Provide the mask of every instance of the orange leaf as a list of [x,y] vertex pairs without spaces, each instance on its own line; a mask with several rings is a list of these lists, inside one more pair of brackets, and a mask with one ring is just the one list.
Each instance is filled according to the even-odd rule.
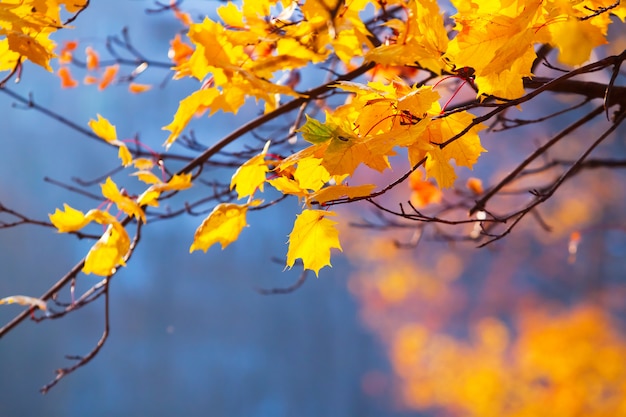
[[115,65],[109,66],[105,69],[103,76],[99,83],[98,88],[99,90],[103,90],[108,87],[113,80],[117,74],[119,70],[119,66],[120,65],[116,64]]
[[86,85],[98,84],[98,79],[94,76],[90,75],[86,75],[83,80],[83,83]]
[[170,41],[170,48],[168,52],[168,58],[172,60],[177,66],[181,65],[185,61],[187,61],[194,51],[194,48],[187,44],[182,42],[180,34],[178,34]]
[[64,88],[74,88],[78,86],[78,82],[73,78],[68,67],[62,67],[57,71],[57,75],[60,77],[61,81],[61,87]]
[[413,205],[417,208],[425,207],[425,205],[438,203],[442,200],[442,193],[440,189],[429,181],[423,181],[424,174],[421,170],[416,170],[409,175],[409,185],[412,190],[410,200]]
[[151,89],[153,85],[135,83],[131,82],[129,85],[129,91],[132,93],[136,94],[145,92]]
[[484,187],[483,189],[482,181],[479,179],[474,177],[470,177],[466,182],[466,186],[470,191],[476,195],[481,195],[484,191]]
[[99,56],[97,52],[90,46],[89,46],[85,48],[86,60],[86,64],[87,70],[92,71],[97,70],[99,67]]
[[60,64],[67,64],[71,63],[72,59],[73,51],[77,48],[78,42],[76,41],[65,41],[59,55],[58,59]]
[[193,22],[193,21],[189,13],[183,12],[180,11],[176,5],[177,1],[173,0],[170,3],[171,10],[173,11],[176,18],[181,21],[182,24],[186,26],[190,26]]

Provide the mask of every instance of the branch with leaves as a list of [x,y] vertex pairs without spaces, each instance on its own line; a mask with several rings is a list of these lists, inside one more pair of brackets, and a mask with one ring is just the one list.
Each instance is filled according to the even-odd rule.
[[[206,17],[196,22],[177,2],[159,4],[149,13],[172,13],[185,28],[186,39],[175,33],[168,48],[169,63],[149,59],[134,45],[127,29],[107,40],[105,49],[110,58],[102,60],[97,50],[87,45],[84,58],[78,56],[76,41],[60,46],[56,59],[48,37],[61,27],[61,9],[70,14],[66,21],[80,24],[79,15],[90,2],[49,1],[47,10],[36,10],[34,0],[6,6],[8,26],[0,34],[0,41],[8,52],[0,57],[0,71],[8,72],[0,83],[0,90],[21,105],[118,150],[119,166],[93,182],[74,178],[73,184],[52,183],[100,201],[84,211],[67,204],[50,215],[49,222],[38,221],[0,205],[0,211],[14,219],[0,223],[0,229],[28,223],[56,228],[59,232],[96,240],[86,255],[40,297],[13,296],[3,300],[28,304],[28,308],[0,330],[1,338],[29,316],[37,320],[60,318],[104,295],[106,307],[105,332],[92,352],[60,372],[44,391],[95,356],[108,336],[108,305],[111,279],[126,265],[138,243],[141,227],[183,215],[202,215],[189,251],[207,250],[219,243],[222,249],[236,242],[247,223],[247,214],[294,198],[302,208],[295,216],[285,257],[285,267],[303,266],[301,278],[292,288],[264,291],[271,293],[289,292],[303,284],[307,270],[317,274],[330,263],[332,251],[342,248],[335,206],[365,202],[379,214],[379,222],[362,221],[359,225],[371,228],[414,228],[420,242],[426,225],[433,225],[435,239],[468,240],[483,246],[507,236],[529,213],[547,229],[536,209],[577,174],[598,166],[623,167],[623,160],[591,160],[591,153],[617,130],[626,115],[626,87],[620,74],[626,52],[587,63],[593,51],[606,42],[607,27],[626,19],[626,5],[619,3],[593,7],[585,3],[515,1],[505,9],[487,2],[469,9],[460,1],[452,1],[459,12],[446,17],[436,2],[427,0],[375,0],[244,1],[242,7],[231,3],[217,7],[218,21]],[[127,140],[106,117],[98,114],[84,127],[6,86],[28,60],[51,71],[54,62],[63,87],[74,88],[80,84],[71,71],[85,72],[82,83],[103,90],[115,84],[127,84],[131,93],[145,93],[153,86],[135,82],[147,70],[165,71],[174,79],[193,78],[198,89],[182,99],[166,130],[163,151],[153,151],[136,136]],[[589,107],[595,99],[601,102],[528,155],[495,184],[485,187],[475,178],[464,188],[456,185],[459,169],[476,167],[481,156],[485,136],[503,132],[510,135],[525,125],[560,121],[560,117]],[[263,104],[262,114],[205,147],[188,128],[190,121],[201,114],[236,113],[251,98]],[[605,113],[603,132],[573,161],[552,159],[536,167],[538,159]],[[509,117],[510,111],[564,94],[577,97],[578,102],[534,120]],[[82,273],[100,275],[104,279],[76,299],[72,284]],[[492,207],[492,200],[508,193],[531,196],[505,212]],[[549,182],[510,190],[519,180],[563,167]],[[389,192],[408,182],[414,195],[390,209]],[[124,172],[144,191],[131,196],[122,185]],[[298,89],[304,72],[319,76],[317,86]],[[369,179],[392,168],[399,174],[385,184]],[[52,299],[62,310],[36,316]],[[57,299],[65,287],[70,286],[71,302],[63,304]],[[196,152],[195,157],[169,151],[172,145]],[[161,207],[175,196],[184,200],[178,207]],[[581,79],[608,71],[608,81]],[[220,181],[217,171],[230,170],[231,182]],[[455,235],[442,231],[441,226],[465,228]],[[82,231],[95,224],[99,235]],[[237,151],[228,150],[233,143],[242,144]],[[565,70],[549,62],[554,58]],[[192,195],[191,187],[204,190]],[[453,190],[444,201],[445,189]]]

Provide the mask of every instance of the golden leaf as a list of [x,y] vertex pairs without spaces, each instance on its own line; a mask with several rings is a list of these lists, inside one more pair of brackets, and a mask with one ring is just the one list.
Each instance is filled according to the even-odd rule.
[[286,266],[290,268],[294,265],[296,259],[302,259],[305,269],[313,270],[317,276],[320,269],[325,266],[331,266],[330,259],[330,252],[331,248],[336,248],[342,250],[338,237],[338,232],[335,226],[338,222],[328,219],[327,217],[337,215],[333,212],[321,210],[313,210],[305,209],[301,214],[297,216],[293,229],[289,236],[289,243]]

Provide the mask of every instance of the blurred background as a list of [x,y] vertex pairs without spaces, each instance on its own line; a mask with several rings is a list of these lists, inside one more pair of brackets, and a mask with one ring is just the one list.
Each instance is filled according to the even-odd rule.
[[[99,339],[103,326],[103,304],[99,301],[61,320],[24,323],[0,340],[0,416],[210,415],[221,416],[427,416],[452,415],[485,416],[612,416],[626,414],[626,351],[625,304],[626,204],[624,171],[593,170],[568,183],[553,200],[539,210],[552,231],[547,232],[529,217],[511,236],[480,250],[471,243],[453,243],[425,238],[415,247],[401,249],[397,243],[413,242],[415,230],[375,230],[347,227],[341,230],[344,253],[333,255],[333,267],[323,269],[318,280],[311,274],[302,287],[288,295],[260,296],[256,288],[288,287],[299,279],[299,270],[287,271],[270,259],[284,257],[287,237],[297,205],[295,201],[252,214],[240,240],[226,249],[187,253],[200,217],[180,217],[144,229],[142,245],[111,284],[111,336],[94,361],[63,380],[44,397],[37,390],[54,377],[54,370],[72,364],[63,356],[86,354]],[[44,219],[64,202],[85,211],[94,203],[49,181],[71,183],[73,176],[90,181],[118,166],[116,151],[0,94],[2,125],[0,160],[0,203],[34,219]],[[135,137],[157,150],[168,135],[160,129],[170,121],[181,99],[198,87],[190,80],[167,83],[168,71],[148,70],[137,81],[158,86],[143,94],[129,94],[125,85],[114,85],[99,93],[95,85],[62,90],[59,77],[27,64],[20,83],[7,88],[83,126],[99,112],[117,126],[119,137]],[[0,231],[0,295],[39,295],[83,257],[92,244],[56,233],[54,229],[29,225]],[[127,28],[135,46],[150,59],[166,62],[169,42],[184,27],[168,13],[146,14],[156,3],[148,1],[113,0],[93,3],[75,22],[76,29],[60,31],[54,38],[59,44],[70,39],[104,52],[106,38]],[[509,167],[560,129],[560,125],[532,126],[507,135],[484,135],[483,146],[488,149],[472,172],[460,171],[459,188],[472,176],[487,184],[501,178]],[[193,120],[191,127],[209,145],[258,112],[252,104],[238,114]],[[591,125],[551,157],[575,158],[585,147],[585,137],[596,138],[599,132]],[[625,159],[626,147],[623,128],[593,155]],[[186,0],[184,9],[193,15],[215,16],[216,1]],[[340,209],[342,219],[373,219],[370,205]],[[408,200],[411,190],[402,186],[386,197],[391,202]],[[522,110],[528,119],[546,113],[553,103]],[[1,306],[0,321],[7,323],[22,307]],[[623,25],[613,36],[615,48],[625,44]],[[80,275],[86,289],[98,278]],[[559,121],[564,124],[577,118],[575,113]],[[174,146],[171,151],[183,154],[188,151]]]

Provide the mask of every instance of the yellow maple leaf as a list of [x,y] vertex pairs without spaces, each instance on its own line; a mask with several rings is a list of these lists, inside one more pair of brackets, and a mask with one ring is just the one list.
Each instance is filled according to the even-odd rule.
[[135,158],[133,162],[134,167],[139,170],[148,170],[152,169],[155,165],[155,161],[153,159],[149,158]]
[[309,194],[308,190],[301,187],[297,181],[292,179],[285,176],[278,176],[280,177],[268,180],[268,183],[278,190],[284,194],[294,195],[298,197],[304,197]]
[[190,173],[174,174],[167,183],[159,182],[150,187],[151,190],[160,192],[171,191],[177,191],[187,189],[192,186],[192,174]]
[[162,183],[162,180],[155,174],[149,170],[145,170],[143,169],[135,172],[130,175],[135,176],[136,176],[139,180],[147,184],[157,184]]
[[141,194],[137,199],[137,203],[141,206],[147,206],[158,207],[159,203],[158,200],[161,193],[157,191],[155,191],[149,188]]
[[93,221],[99,224],[106,225],[113,224],[118,222],[115,216],[105,211],[100,210],[96,209],[92,209],[87,212],[86,217],[89,221]]
[[269,146],[270,141],[267,141],[261,153],[253,157],[241,165],[237,170],[232,177],[230,187],[231,191],[234,187],[237,192],[239,199],[252,195],[258,188],[262,192],[264,187],[264,183],[266,179],[266,173],[269,171],[265,159]]
[[480,124],[473,127],[464,135],[442,148],[438,145],[453,137],[472,123],[474,116],[466,112],[461,112],[448,115],[444,118],[433,120],[429,122],[424,133],[424,140],[417,142],[409,147],[409,160],[412,166],[419,162],[423,157],[427,157],[425,166],[427,177],[434,178],[441,188],[447,188],[452,186],[456,178],[456,174],[450,162],[453,158],[457,166],[463,166],[471,169],[478,159],[481,153],[487,151],[482,147],[478,132],[486,127]]
[[101,276],[108,276],[114,274],[118,266],[125,266],[125,259],[130,249],[130,239],[124,227],[118,222],[114,222],[108,226],[105,232],[100,238],[92,247],[86,256],[84,266],[82,271],[86,274],[93,274]]
[[322,164],[331,175],[348,175],[352,176],[357,167],[363,163],[372,168],[381,172],[390,166],[386,155],[371,152],[368,146],[368,140],[354,136],[352,137],[332,138],[323,156],[323,160]]
[[303,259],[304,268],[314,271],[317,277],[320,269],[325,266],[331,266],[330,259],[330,252],[331,248],[336,248],[342,250],[338,237],[338,232],[335,226],[337,222],[329,219],[328,216],[334,216],[337,214],[329,211],[304,209],[301,214],[297,216],[293,229],[289,236],[289,244],[287,256],[286,267],[292,268],[297,258]]
[[101,184],[101,188],[103,196],[112,202],[116,203],[119,210],[130,216],[140,219],[144,224],[146,221],[146,217],[144,212],[136,201],[125,195],[123,195],[111,178],[107,177],[105,183]]
[[294,178],[302,189],[308,189],[316,191],[322,188],[330,179],[330,173],[321,165],[322,159],[307,157],[309,158],[304,158],[299,161],[294,174]]
[[[449,44],[445,59],[454,64],[456,68],[469,67],[475,70],[475,81],[479,88],[479,94],[486,93],[509,99],[517,98],[516,94],[523,93],[522,78],[531,75],[532,60],[536,57],[533,46],[534,42],[541,41],[544,33],[536,28],[545,22],[543,14],[542,2],[530,2],[518,7],[519,2],[515,0],[508,3],[509,7],[500,7],[494,2],[485,2],[470,11],[461,0],[456,0],[452,2],[463,11],[454,15],[458,34]],[[505,71],[512,71],[505,80],[498,80],[497,76]],[[508,81],[502,85],[497,81]]]
[[99,114],[97,114],[97,120],[91,119],[88,123],[89,126],[96,135],[112,145],[119,147],[118,156],[122,161],[122,166],[127,166],[131,164],[133,160],[132,156],[126,145],[121,141],[118,140],[115,126],[110,123],[109,120],[103,117]]
[[189,249],[190,253],[196,250],[202,250],[205,252],[214,244],[220,242],[222,249],[226,248],[230,243],[236,241],[243,228],[247,226],[246,217],[247,211],[249,204],[240,205],[231,203],[222,203],[217,205],[209,215],[196,230],[193,242]]
[[179,106],[175,114],[172,122],[161,129],[168,130],[171,132],[164,145],[169,148],[186,127],[194,115],[195,115],[203,111],[212,104],[212,103],[220,94],[219,90],[212,88],[206,88],[195,92],[180,101]]
[[78,231],[88,224],[91,220],[85,216],[83,212],[75,209],[64,203],[64,212],[57,208],[55,213],[49,215],[49,218],[53,225],[57,228],[60,233],[64,233]]
[[95,134],[109,143],[114,143],[117,139],[117,135],[115,126],[110,123],[107,119],[103,117],[99,114],[97,114],[97,120],[91,119],[88,123],[89,126]]
[[190,188],[192,185],[192,174],[176,174],[172,176],[168,182],[164,182],[152,172],[143,170],[134,173],[131,175],[136,175],[141,181],[147,184],[151,184],[152,185],[136,198],[136,203],[138,207],[147,206],[158,207],[159,203],[159,198],[163,192],[170,191],[178,191]]
[[548,26],[552,39],[551,43],[559,49],[558,61],[568,65],[579,65],[588,60],[593,49],[598,46],[607,43],[606,36],[606,28],[598,27],[589,21],[568,20],[564,22],[556,22]]
[[405,21],[393,20],[387,24],[397,31],[395,42],[386,43],[371,50],[364,56],[366,60],[388,65],[414,65],[418,62],[421,66],[437,73],[441,71],[444,63],[439,58],[447,49],[448,37],[439,5],[435,0],[411,0],[406,7],[408,15]]
[[22,56],[27,58],[36,64],[41,66],[49,71],[53,71],[48,62],[54,55],[52,51],[54,44],[42,37],[29,36],[28,34],[15,32],[8,32],[7,37],[8,45],[9,49],[20,54]]

